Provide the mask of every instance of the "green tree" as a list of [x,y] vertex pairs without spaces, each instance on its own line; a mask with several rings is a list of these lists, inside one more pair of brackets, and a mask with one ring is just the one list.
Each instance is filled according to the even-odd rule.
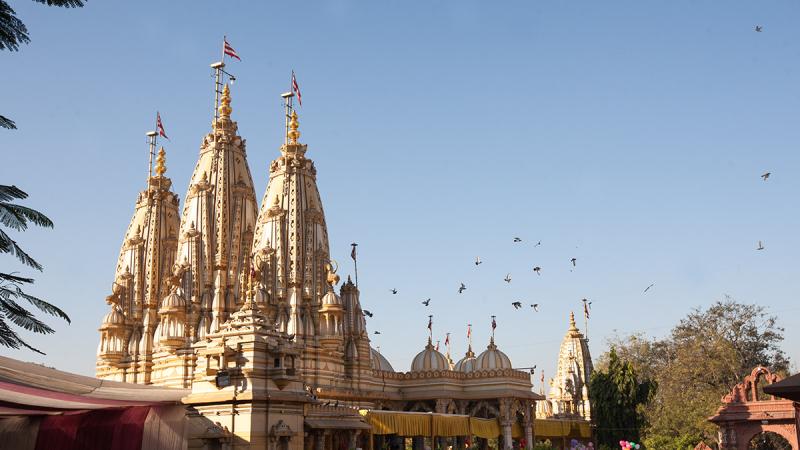
[[[33,279],[10,273],[0,272],[0,345],[16,349],[25,347],[39,353],[43,353],[25,342],[12,327],[12,324],[34,333],[47,334],[55,332],[52,328],[38,319],[17,301],[22,300],[26,301],[44,313],[62,318],[69,323],[70,319],[61,309],[41,299],[24,292],[21,286],[34,283]],[[28,195],[15,186],[0,185],[0,226],[17,231],[25,231],[30,223],[41,227],[52,228],[53,222],[43,214],[31,208],[12,203],[16,199],[25,199]],[[26,265],[41,271],[43,267],[20,247],[4,230],[0,227],[0,253],[9,253]]]
[[[720,399],[724,395],[756,366],[763,365],[784,374],[788,369],[788,360],[779,345],[783,338],[783,329],[778,326],[775,317],[768,315],[762,306],[739,303],[728,297],[721,301],[717,301],[707,309],[695,309],[677,324],[666,338],[658,340],[647,338],[639,333],[624,338],[616,337],[610,340],[609,345],[631,362],[639,373],[651,377],[658,385],[658,391],[644,409],[648,425],[644,434],[646,447],[664,450],[683,450],[693,447],[702,440],[709,442],[716,441],[716,427],[706,420],[721,406]],[[610,358],[610,352],[600,358],[600,367]]]
[[589,394],[592,406],[593,415],[597,428],[596,437],[599,445],[606,445],[612,448],[621,440],[639,442],[640,432],[646,423],[642,408],[650,399],[656,390],[656,385],[649,380],[640,380],[631,362],[621,360],[617,355],[616,350],[612,347],[607,357],[607,364],[605,370],[598,370],[593,373],[589,386]]
[[[30,39],[27,28],[23,22],[17,17],[15,12],[5,0],[0,0],[0,50],[18,51],[20,45],[29,43]],[[38,3],[46,4],[48,6],[67,7],[67,8],[84,6],[84,0],[32,0]],[[4,116],[0,115],[0,127],[10,129],[17,129],[14,121]]]

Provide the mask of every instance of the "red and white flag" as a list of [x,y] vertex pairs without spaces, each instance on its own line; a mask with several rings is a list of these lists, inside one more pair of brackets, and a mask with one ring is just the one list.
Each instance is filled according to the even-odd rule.
[[492,318],[492,324],[491,324],[493,332],[495,330],[497,326],[496,321],[494,315]]
[[166,135],[165,131],[160,115],[160,114],[157,110],[157,129],[158,135],[163,137],[168,140],[170,139]]
[[445,346],[448,346],[449,348],[450,342],[450,338],[449,340],[450,334],[451,333],[447,333],[446,336],[445,342]]
[[468,324],[467,334],[467,338],[470,339],[471,339],[471,324]]
[[436,351],[439,351],[440,346],[439,348],[440,341],[437,340],[437,342],[435,348]]
[[585,319],[589,319],[590,315],[590,311],[588,305],[586,301],[584,301],[584,313]]
[[296,94],[298,101],[299,105],[302,106],[302,102],[301,95],[294,71],[292,71],[292,79],[291,77],[292,91]]
[[232,58],[234,58],[240,61],[241,61],[241,59],[233,48],[227,41],[225,37],[224,38],[224,55],[226,55]]
[[351,255],[350,255],[354,262],[355,261],[357,260],[357,252],[356,248],[358,244],[354,243],[352,243],[351,246],[352,246]]
[[429,322],[427,327],[432,333],[432,316],[429,316]]

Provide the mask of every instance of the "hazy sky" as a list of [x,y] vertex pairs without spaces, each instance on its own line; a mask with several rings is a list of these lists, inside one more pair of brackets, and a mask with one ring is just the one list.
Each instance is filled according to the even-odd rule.
[[[609,335],[637,331],[661,337],[692,308],[708,306],[725,295],[768,307],[786,329],[785,350],[794,361],[800,360],[799,275],[800,126],[800,3],[787,1],[529,1],[495,3],[475,1],[382,2],[89,2],[84,9],[64,10],[20,0],[11,3],[28,26],[33,41],[17,53],[1,52],[3,91],[0,113],[16,120],[19,131],[0,131],[0,184],[15,184],[31,194],[26,204],[49,214],[57,227],[14,235],[46,268],[40,275],[3,257],[3,267],[38,278],[30,291],[62,306],[74,320],[70,326],[53,319],[56,335],[28,338],[48,356],[3,349],[0,354],[93,375],[98,334],[121,242],[147,171],[145,132],[151,128],[158,108],[172,142],[166,142],[168,175],[183,200],[202,136],[210,130],[213,101],[210,63],[218,60],[223,33],[244,59],[227,66],[238,78],[232,89],[234,117],[247,144],[258,199],[266,188],[269,161],[277,156],[284,128],[279,94],[288,88],[290,70],[295,69],[305,102],[300,114],[302,138],[316,164],[334,256],[350,274],[349,243],[360,243],[359,278],[363,307],[375,313],[367,322],[374,342],[398,370],[406,370],[427,339],[427,314],[434,314],[435,340],[452,331],[454,359],[464,354],[466,323],[473,323],[476,352],[487,344],[491,314],[497,315],[497,342],[518,368],[536,364],[551,377],[571,309],[580,317],[581,297],[594,301],[589,332],[593,354],[599,356]],[[512,309],[514,300],[541,305],[540,312]],[[463,295],[455,293],[460,281],[469,287]],[[766,183],[758,177],[767,170],[773,175]],[[754,250],[761,239],[767,249]]]

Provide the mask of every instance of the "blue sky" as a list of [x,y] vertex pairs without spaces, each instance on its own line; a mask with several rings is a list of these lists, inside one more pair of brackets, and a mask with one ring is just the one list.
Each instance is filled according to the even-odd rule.
[[[27,231],[19,240],[46,268],[31,291],[60,305],[74,318],[70,327],[51,319],[56,335],[29,339],[48,356],[3,349],[1,354],[92,375],[100,324],[121,241],[147,170],[146,133],[159,109],[169,134],[167,172],[183,199],[202,136],[209,130],[213,103],[210,63],[218,59],[223,33],[244,59],[227,66],[239,78],[232,89],[234,116],[246,140],[258,199],[266,187],[268,162],[278,154],[283,128],[280,94],[288,88],[290,70],[295,69],[302,89],[301,130],[317,167],[334,256],[347,269],[350,241],[360,243],[359,275],[363,306],[375,313],[367,326],[382,333],[373,340],[397,369],[405,370],[426,341],[427,314],[433,314],[435,339],[452,332],[454,358],[464,354],[466,323],[473,323],[475,348],[485,347],[492,313],[498,317],[497,342],[519,368],[536,364],[552,376],[570,309],[580,313],[580,298],[592,299],[591,350],[598,356],[608,335],[638,331],[661,337],[693,307],[709,305],[725,296],[766,306],[786,329],[784,348],[793,360],[800,359],[798,194],[800,190],[800,82],[800,3],[785,1],[556,2],[524,1],[496,5],[478,1],[382,2],[333,1],[273,4],[269,2],[89,2],[84,9],[60,10],[21,0],[12,4],[28,26],[33,41],[17,53],[1,52],[5,85],[1,113],[16,120],[20,130],[0,132],[2,183],[18,185],[30,194],[28,204],[50,215],[56,229]],[[511,308],[513,300],[542,305],[539,313]],[[463,295],[455,294],[460,281],[469,287]],[[4,257],[4,265],[30,273]],[[758,176],[767,170],[774,175],[765,183]],[[763,240],[766,251],[754,251],[758,240]],[[419,301],[433,298],[427,309]],[[541,277],[530,270],[541,265]]]

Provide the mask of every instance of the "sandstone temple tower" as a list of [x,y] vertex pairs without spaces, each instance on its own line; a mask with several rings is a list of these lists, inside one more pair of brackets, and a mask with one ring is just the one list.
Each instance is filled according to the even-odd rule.
[[[484,425],[481,439],[501,437],[505,450],[512,450],[514,439],[533,449],[535,402],[543,397],[532,392],[529,372],[515,369],[509,357],[498,348],[492,336],[486,349],[476,356],[470,342],[465,357],[456,364],[433,347],[431,340],[414,359],[408,372],[397,372],[386,358],[371,347],[359,290],[349,277],[342,283],[332,256],[315,163],[307,156],[308,146],[300,142],[299,119],[287,92],[285,141],[270,164],[267,189],[258,208],[244,140],[238,133],[237,122],[232,120],[231,89],[218,80],[223,63],[215,63],[219,101],[211,132],[204,136],[179,217],[179,200],[166,173],[165,150],[158,153],[156,170],[136,202],[134,215],[124,237],[110,294],[106,299],[111,309],[102,320],[96,366],[97,378],[185,389],[183,400],[192,427],[192,449],[221,439],[239,449],[326,450],[372,446],[369,426],[358,413],[359,407],[418,418],[418,412],[461,415],[460,424],[468,414]],[[574,353],[583,361],[588,355],[578,329]],[[449,435],[454,444],[463,445],[467,429]],[[421,437],[415,436],[415,448],[421,448]]]

